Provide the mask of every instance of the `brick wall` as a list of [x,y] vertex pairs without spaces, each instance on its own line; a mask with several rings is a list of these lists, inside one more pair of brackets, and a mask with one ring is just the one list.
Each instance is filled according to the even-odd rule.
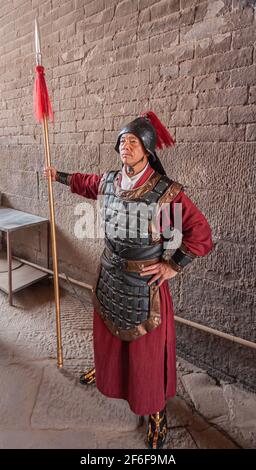
[[[184,184],[187,193],[207,217],[213,229],[215,249],[207,258],[198,260],[180,277],[171,283],[176,314],[255,342],[255,331],[252,327],[255,301],[255,171],[254,157],[256,146],[256,58],[255,0],[220,0],[212,1],[188,0],[67,0],[0,0],[0,188],[4,205],[48,217],[47,187],[42,177],[44,158],[41,127],[35,124],[32,109],[32,94],[34,75],[34,18],[37,12],[41,29],[43,62],[55,113],[55,124],[50,126],[50,139],[53,164],[62,171],[100,172],[119,167],[118,157],[113,148],[118,129],[145,109],[152,108],[167,125],[177,141],[175,149],[162,152],[162,158],[170,176]],[[253,351],[178,325],[177,332],[179,353],[212,370],[221,377],[229,376],[256,389]],[[68,188],[56,185],[54,189],[60,269],[82,280],[94,272],[102,243],[94,240],[80,240],[74,237],[75,206],[84,201],[70,193]],[[35,232],[21,234],[14,244],[16,253],[40,263],[45,262],[45,233]]]

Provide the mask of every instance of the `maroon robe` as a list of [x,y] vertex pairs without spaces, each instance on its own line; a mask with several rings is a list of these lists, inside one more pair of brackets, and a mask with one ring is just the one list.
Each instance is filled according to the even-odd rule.
[[[94,355],[96,374],[96,385],[100,392],[108,397],[126,399],[132,411],[139,415],[146,415],[154,413],[163,409],[168,398],[174,396],[176,392],[176,343],[173,305],[167,280],[160,287],[161,325],[138,339],[128,342],[122,341],[110,332],[94,308]],[[183,236],[182,240],[189,250],[198,256],[205,256],[212,248],[211,230],[207,221],[203,215],[188,197],[181,191],[171,204],[171,214],[173,214],[173,204],[182,202],[182,230]],[[97,199],[99,185],[102,175],[74,173],[71,179],[71,191],[87,198]],[[137,188],[147,180],[154,171],[150,166],[132,189]],[[169,220],[170,226],[173,223]]]

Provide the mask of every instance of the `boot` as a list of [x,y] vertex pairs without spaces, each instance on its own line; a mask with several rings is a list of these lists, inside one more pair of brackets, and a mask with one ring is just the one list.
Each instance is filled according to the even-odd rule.
[[166,439],[167,433],[167,426],[166,407],[163,410],[154,414],[149,415],[148,422],[146,441],[147,448],[152,449],[158,449],[162,448]]
[[92,369],[87,372],[81,374],[83,375],[80,375],[80,383],[83,385],[90,385],[96,383],[96,377],[95,368]]

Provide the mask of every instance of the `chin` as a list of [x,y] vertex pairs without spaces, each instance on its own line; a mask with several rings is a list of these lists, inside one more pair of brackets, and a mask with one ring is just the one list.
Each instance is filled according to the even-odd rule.
[[122,158],[123,165],[124,164],[128,166],[131,166],[133,163],[130,159],[124,158]]

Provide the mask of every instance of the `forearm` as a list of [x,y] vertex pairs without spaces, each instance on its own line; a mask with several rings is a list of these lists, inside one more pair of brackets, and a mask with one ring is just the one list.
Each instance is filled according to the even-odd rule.
[[190,264],[190,263],[198,256],[191,252],[190,252],[184,243],[182,243],[180,247],[171,255],[169,249],[165,250],[164,256],[163,257],[164,261],[167,261],[176,272],[182,272],[184,268]]
[[[208,222],[204,216],[191,200],[190,200],[182,191],[175,201],[182,204],[182,243],[176,250],[174,253],[169,250],[167,245],[163,258],[170,263],[173,269],[178,272],[182,272],[184,268],[190,264],[196,258],[207,255],[211,250],[213,246],[211,233],[211,229]],[[173,216],[169,227],[167,222],[167,228],[174,227],[174,215]],[[172,206],[172,214],[174,214],[174,208]]]
[[56,181],[66,185],[70,186],[71,182],[71,179],[72,175],[68,173],[62,172],[57,171],[56,174]]
[[70,181],[70,186],[71,192],[87,198],[96,200],[98,195],[98,190],[102,175],[82,173],[72,173]]

